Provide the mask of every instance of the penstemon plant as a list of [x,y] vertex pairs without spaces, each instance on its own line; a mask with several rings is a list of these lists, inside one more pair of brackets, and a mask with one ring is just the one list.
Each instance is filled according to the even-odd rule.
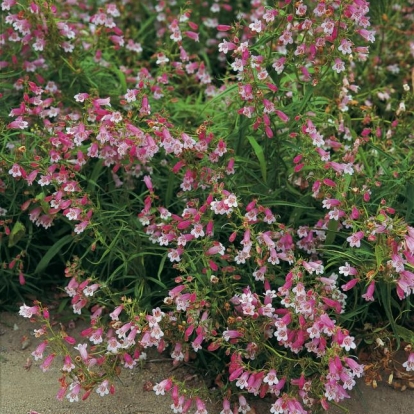
[[[413,95],[412,72],[414,45],[411,39],[414,2],[368,4],[365,0],[288,1],[122,2],[18,2],[2,1],[6,29],[2,34],[3,105],[0,189],[5,201],[0,205],[4,293],[14,290],[23,297],[37,288],[36,280],[51,268],[70,280],[61,289],[60,301],[71,306],[75,314],[88,314],[90,324],[79,343],[63,331],[55,332],[47,306],[39,301],[20,307],[20,314],[41,324],[34,334],[45,339],[32,354],[44,371],[57,362],[63,364],[58,399],[85,400],[94,389],[101,396],[115,392],[114,381],[121,367],[133,370],[145,357],[149,347],[168,353],[174,366],[197,360],[214,380],[223,405],[219,414],[248,413],[253,397],[267,399],[270,413],[304,413],[327,409],[345,399],[365,369],[355,355],[362,327],[376,311],[373,321],[384,330],[389,329],[410,353],[404,369],[414,371],[414,336],[409,315],[414,287],[414,253],[412,149]],[[205,414],[210,391],[190,388],[172,375],[153,386],[156,393],[172,395],[172,412]]]

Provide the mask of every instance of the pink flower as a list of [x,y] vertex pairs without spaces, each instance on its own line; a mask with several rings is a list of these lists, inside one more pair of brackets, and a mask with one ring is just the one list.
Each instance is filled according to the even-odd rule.
[[164,395],[166,390],[168,392],[172,387],[173,383],[171,378],[167,378],[169,379],[165,379],[159,383],[156,384],[153,388],[154,392],[155,390],[156,395]]
[[351,266],[350,266],[348,262],[346,262],[344,266],[339,267],[339,273],[344,275],[345,276],[353,275],[353,276],[357,275],[357,270]]
[[362,231],[358,231],[360,232],[355,233],[347,238],[348,243],[349,241],[350,247],[360,247],[360,240],[363,239],[364,235],[364,232]]
[[36,361],[43,358],[43,353],[47,346],[48,341],[43,341],[43,342],[39,344],[35,351],[34,350],[31,354],[34,358]]
[[224,255],[225,251],[224,246],[220,243],[218,241],[218,243],[209,248],[206,252],[206,256],[207,254],[208,256],[217,254]]
[[199,42],[199,34],[195,32],[191,31],[186,31],[185,33],[187,37],[188,37],[193,40],[197,42]]
[[66,355],[64,358],[64,364],[62,368],[62,371],[71,372],[74,368],[75,370],[75,366],[72,362],[72,360],[70,356],[70,355]]
[[240,332],[236,330],[225,330],[223,333],[223,339],[226,341],[230,341],[228,340],[238,338],[243,336],[243,333]]
[[17,164],[13,164],[12,168],[7,172],[15,178],[18,177],[21,177],[23,175],[22,172],[22,168]]
[[345,69],[345,65],[343,61],[341,59],[337,58],[336,58],[332,67],[332,69],[338,73],[338,74],[344,71]]
[[322,204],[323,206],[323,208],[330,209],[333,207],[339,206],[342,203],[339,200],[335,199],[325,199]]
[[226,25],[218,24],[220,25],[216,25],[218,26],[216,27],[218,31],[227,31],[231,30],[231,26],[227,25]]
[[374,297],[373,296],[375,289],[375,281],[373,280],[368,287],[366,293],[361,296],[367,301],[374,301]]
[[79,345],[73,348],[77,350],[78,350],[80,354],[83,361],[87,361],[88,359],[88,353],[86,349],[87,348],[87,344],[86,343],[84,344],[77,344]]
[[123,356],[124,361],[124,365],[126,368],[133,369],[136,364],[136,361],[127,353],[126,352]]
[[110,101],[110,97],[106,98],[98,98],[93,100],[93,104],[95,107],[104,106],[111,106]]
[[205,407],[205,404],[200,398],[196,397],[196,405],[197,409],[194,414],[208,414],[208,413]]
[[51,354],[47,356],[44,361],[40,366],[43,372],[46,372],[50,367],[55,357],[55,354]]
[[85,101],[89,96],[89,94],[85,93],[80,93],[74,96],[74,97],[76,101],[81,103]]
[[144,176],[143,179],[144,182],[149,191],[152,193],[154,190],[150,176]]
[[83,294],[86,296],[93,296],[94,292],[99,289],[100,285],[96,283],[89,286],[88,286],[84,289],[83,290]]
[[348,335],[344,337],[342,342],[340,345],[348,352],[352,349],[356,349],[356,345],[354,341],[355,338]]
[[104,380],[97,388],[96,391],[99,395],[103,397],[104,396],[108,394],[109,394],[109,384],[108,380]]
[[34,315],[38,315],[39,313],[39,307],[37,306],[30,307],[26,305],[24,305],[20,307],[19,314],[20,315],[27,318],[31,318]]
[[371,42],[371,43],[375,42],[375,32],[374,30],[370,31],[365,29],[359,29],[361,30],[357,30],[357,33],[367,41]]
[[67,395],[66,398],[68,398],[70,402],[76,402],[80,399],[79,398],[78,396],[81,389],[81,387],[79,383],[72,383],[70,386],[70,391]]
[[178,249],[170,249],[168,254],[168,258],[169,258],[171,262],[180,262],[181,260],[181,255],[184,251],[184,250],[180,248]]
[[23,120],[24,119],[20,116],[6,126],[11,129],[26,129],[28,126],[28,122]]
[[245,413],[250,412],[251,409],[246,400],[246,399],[243,395],[239,395],[239,409],[238,411],[244,414]]
[[353,288],[359,281],[359,279],[354,278],[356,279],[351,279],[350,281],[343,285],[341,287],[343,291],[347,291]]
[[277,378],[277,374],[275,370],[273,369],[271,369],[263,379],[263,382],[268,384],[270,386],[275,385],[279,383],[279,379]]
[[225,398],[223,401],[223,410],[219,413],[222,414],[231,414],[234,412],[231,410],[231,406],[229,400]]
[[408,360],[402,364],[406,371],[414,371],[414,354],[412,351],[409,355]]
[[279,110],[275,110],[276,115],[277,115],[282,122],[287,122],[289,121],[289,117],[283,112]]

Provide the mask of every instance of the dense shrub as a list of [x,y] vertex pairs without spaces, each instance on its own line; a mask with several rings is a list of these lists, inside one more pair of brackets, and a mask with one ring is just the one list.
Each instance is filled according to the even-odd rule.
[[[2,303],[39,292],[43,283],[60,287],[61,310],[69,302],[76,314],[87,313],[91,323],[83,344],[53,329],[46,304],[22,305],[19,313],[42,322],[35,334],[46,338],[33,354],[45,370],[53,363],[63,363],[59,398],[87,398],[94,388],[101,396],[112,392],[119,367],[134,368],[150,346],[169,353],[175,366],[195,359],[214,380],[223,402],[222,414],[248,411],[247,396],[271,397],[270,413],[311,413],[345,399],[364,369],[354,356],[356,347],[390,332],[409,349],[413,342],[410,296],[414,289],[414,257],[412,141],[414,44],[412,26],[414,7],[412,1],[368,3],[364,0],[288,1],[208,1],[22,2],[3,0],[4,25],[0,62],[2,70],[0,175],[1,211]],[[169,377],[153,387],[156,394],[171,393],[173,412],[187,412],[194,403],[198,414],[204,413],[208,390],[189,390],[177,378]],[[403,367],[414,370],[414,352]],[[62,274],[70,281],[63,287]]]

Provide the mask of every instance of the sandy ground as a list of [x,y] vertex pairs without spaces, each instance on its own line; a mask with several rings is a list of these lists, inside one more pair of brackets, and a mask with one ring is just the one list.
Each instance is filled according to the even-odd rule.
[[[173,413],[170,408],[171,402],[170,398],[166,396],[156,396],[154,392],[144,390],[145,385],[148,381],[155,383],[163,379],[171,366],[169,362],[157,362],[147,363],[144,367],[131,371],[124,370],[114,395],[102,397],[93,392],[88,400],[78,403],[71,403],[65,399],[63,402],[56,400],[55,396],[59,387],[57,380],[60,375],[59,368],[56,363],[45,375],[37,366],[41,364],[34,361],[30,370],[26,370],[24,366],[31,353],[36,347],[39,342],[36,338],[32,337],[33,325],[27,320],[13,314],[1,313],[0,318],[0,414],[26,414],[32,412],[42,414],[165,414]],[[329,414],[337,414],[347,412],[351,414],[414,414],[414,390],[408,390],[404,392],[396,391],[385,385],[379,385],[376,391],[368,387],[361,381],[357,385],[352,393],[352,399],[345,403],[346,411],[336,408],[329,411]],[[253,408],[250,414],[262,414],[269,413],[269,406],[265,407],[252,404]],[[208,408],[209,414],[218,414],[222,409],[210,404]],[[30,344],[22,351],[22,336],[30,336]],[[152,356],[159,361],[160,355],[156,354]],[[189,413],[194,414],[194,407]]]

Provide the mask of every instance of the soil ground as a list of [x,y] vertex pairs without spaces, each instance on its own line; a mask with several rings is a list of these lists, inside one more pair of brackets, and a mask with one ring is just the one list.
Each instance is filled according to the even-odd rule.
[[[14,314],[2,313],[0,317],[0,414],[7,414],[132,414],[172,414],[170,396],[156,396],[153,391],[145,391],[146,385],[163,380],[171,367],[170,361],[163,361],[158,354],[148,356],[149,361],[141,368],[130,371],[124,370],[114,395],[101,397],[94,393],[85,401],[76,403],[58,401],[55,397],[59,387],[57,380],[60,376],[59,366],[55,364],[46,374],[39,369],[40,362],[34,362],[28,371],[24,367],[31,353],[40,341],[31,335],[34,327],[28,320]],[[374,390],[360,381],[352,392],[352,398],[344,403],[345,411],[336,407],[327,414],[337,414],[347,412],[351,414],[414,414],[414,391],[409,389],[404,392],[397,391],[386,385],[381,384]],[[251,414],[262,414],[269,413],[269,404],[265,407],[252,403]],[[222,410],[212,403],[208,408],[209,414],[218,414]],[[29,343],[24,345],[25,349],[22,349],[22,339],[26,335],[29,339]],[[83,327],[79,324],[77,332]],[[184,371],[179,375],[187,375]],[[195,407],[189,413],[194,413]]]

